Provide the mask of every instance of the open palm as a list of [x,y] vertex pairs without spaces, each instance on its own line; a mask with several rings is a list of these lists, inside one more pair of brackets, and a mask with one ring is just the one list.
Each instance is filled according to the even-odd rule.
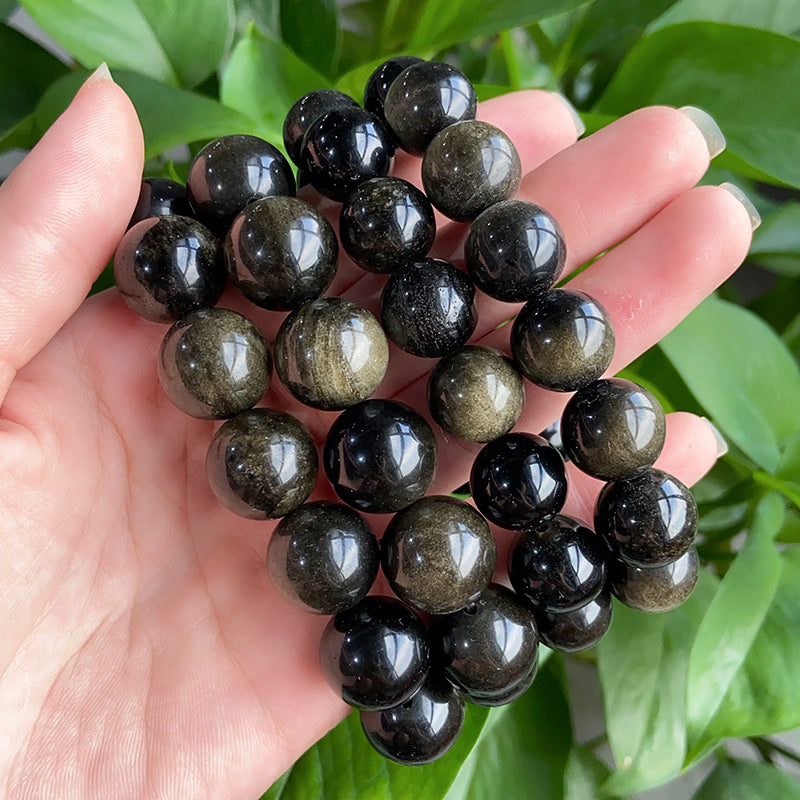
[[[206,484],[204,458],[215,424],[187,418],[169,404],[159,386],[154,363],[165,327],[136,318],[113,290],[81,302],[123,232],[137,196],[141,166],[141,134],[131,103],[113,82],[94,80],[85,86],[65,114],[0,190],[0,391],[5,395],[0,422],[0,608],[4,634],[0,649],[0,795],[11,798],[254,798],[347,711],[324,683],[317,662],[317,641],[325,620],[290,609],[271,587],[263,557],[273,524],[240,519],[219,505]],[[742,261],[750,239],[749,217],[739,202],[718,187],[692,188],[709,164],[706,144],[693,124],[673,109],[653,108],[635,113],[576,145],[573,119],[560,101],[546,92],[523,92],[482,105],[479,115],[505,129],[520,149],[525,175],[520,195],[548,207],[566,230],[570,270],[621,241],[572,283],[601,299],[616,323],[618,346],[612,370],[618,370],[665,334]],[[659,464],[690,484],[712,466],[718,449],[710,427],[690,414],[669,416],[667,444]],[[423,407],[427,361],[394,352],[388,376],[377,394]],[[448,492],[465,481],[475,448],[440,438],[440,468],[433,491]],[[332,289],[374,308],[381,280],[344,263]],[[520,430],[539,431],[558,415],[565,398],[530,388]],[[507,329],[494,330],[515,309],[482,296],[480,326],[473,340],[506,348]],[[296,413],[320,441],[334,416],[302,409],[275,385],[264,402]],[[587,519],[598,482],[574,475],[567,511]],[[222,303],[249,313],[272,340],[280,319],[227,294]],[[465,227],[443,226],[436,255],[456,258]],[[419,164],[399,157],[395,172],[412,179]]]

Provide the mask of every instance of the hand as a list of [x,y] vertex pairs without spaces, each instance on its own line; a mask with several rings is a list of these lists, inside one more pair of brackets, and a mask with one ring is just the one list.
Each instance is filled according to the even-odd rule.
[[[134,110],[123,92],[110,81],[92,80],[0,190],[0,397],[4,397],[0,427],[0,609],[4,633],[0,649],[0,794],[9,798],[203,798],[254,798],[347,712],[321,677],[316,648],[325,619],[292,610],[275,592],[263,566],[272,524],[240,519],[218,504],[207,484],[203,458],[215,424],[186,417],[171,406],[158,385],[155,357],[166,327],[137,318],[114,290],[83,300],[112,253],[136,201],[142,165],[142,138]],[[649,108],[631,114],[578,144],[571,115],[557,97],[533,90],[484,103],[478,115],[506,130],[521,152],[525,176],[519,195],[550,209],[566,231],[570,270],[617,244],[571,283],[597,297],[611,313],[618,333],[614,372],[655,343],[732,272],[745,256],[750,239],[748,215],[737,199],[718,187],[693,188],[709,165],[705,142],[691,121],[673,109]],[[711,429],[693,414],[669,414],[667,444],[658,465],[692,484],[712,466],[718,449]],[[395,352],[379,396],[399,398],[422,409],[428,362]],[[475,446],[441,442],[440,471],[432,491],[449,492],[466,480]],[[565,397],[527,387],[528,403],[518,428],[537,433],[559,415]],[[374,308],[381,280],[344,262],[332,289]],[[476,340],[506,348],[508,330],[493,330],[516,309],[483,297]],[[320,441],[333,417],[292,403],[276,379],[264,402],[295,412]],[[599,482],[574,474],[566,512],[588,519]],[[228,293],[222,304],[246,312],[273,338],[280,319]],[[452,223],[443,226],[434,255],[454,258],[467,228]],[[409,178],[419,172],[419,161],[398,156],[395,172]]]

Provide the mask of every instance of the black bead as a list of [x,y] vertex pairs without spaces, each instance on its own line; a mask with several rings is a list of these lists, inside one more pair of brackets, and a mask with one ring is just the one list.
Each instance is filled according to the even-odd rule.
[[357,185],[366,180],[387,175],[391,164],[393,148],[384,122],[366,110],[359,108],[339,108],[326,113],[314,121],[304,136],[299,165],[307,175],[313,187],[327,197],[342,202]]
[[497,707],[509,704],[524,694],[531,686],[538,672],[538,657],[529,673],[519,680],[504,693],[493,696],[489,698],[482,696],[475,696],[465,693],[465,699],[474,704],[479,706],[490,707]]
[[610,584],[612,592],[621,602],[630,607],[647,613],[660,613],[669,611],[681,605],[690,595],[698,579],[699,560],[696,550],[692,548],[674,562],[661,567],[643,568],[627,564],[620,560],[612,562],[610,569]]
[[295,179],[290,165],[277,148],[258,137],[241,134],[232,134],[212,141],[199,152],[190,166],[187,184],[188,195],[197,216],[217,234],[223,235],[234,219],[249,203],[269,196],[295,195]]
[[596,645],[606,633],[611,623],[612,615],[612,605],[609,592],[604,590],[595,599],[575,610],[564,612],[539,612],[536,617],[542,642],[552,649],[570,653],[578,652]]
[[511,347],[513,356],[523,375],[536,385],[555,391],[574,391],[598,379],[610,365],[614,352],[615,336],[609,315],[602,305],[584,292],[567,289],[553,289],[527,302],[515,318],[511,331]]
[[145,318],[157,322],[172,322],[195,310],[212,306],[218,301],[225,287],[226,277],[218,242],[214,235],[198,221],[182,216],[163,216],[145,219],[129,229],[118,246],[114,259],[114,273],[117,286],[128,306]]
[[236,285],[249,300],[259,306],[273,310],[292,310],[319,296],[331,285],[338,266],[338,244],[332,227],[321,213],[307,202],[293,197],[270,197],[251,204],[235,219],[225,240],[224,253],[228,271]]
[[281,519],[273,533],[268,546],[267,563],[272,581],[290,603],[304,610],[324,614],[334,614],[353,607],[366,596],[377,575],[380,560],[378,540],[362,517],[349,507],[324,501],[305,503]]
[[386,709],[407,701],[422,685],[427,675],[430,659],[428,636],[424,625],[417,615],[398,601],[386,597],[369,596],[352,608],[337,614],[328,624],[323,632],[320,649],[320,657],[323,673],[334,691],[348,704],[359,709],[372,710]]
[[437,133],[446,127],[460,121],[474,119],[477,106],[477,98],[473,87],[464,74],[450,65],[439,62],[425,62],[409,66],[394,80],[388,89],[384,103],[385,118],[403,149],[415,155],[422,155]]
[[477,311],[474,300],[475,290],[467,275],[448,262],[437,259],[428,258],[413,263],[392,274],[385,286],[381,300],[381,321],[388,337],[403,350],[415,356],[434,358],[445,356],[462,346],[472,334],[477,323]]
[[400,56],[389,59],[378,66],[371,74],[366,84],[363,99],[363,104],[366,109],[380,117],[384,118],[384,102],[390,86],[399,75],[408,67],[414,64],[422,63],[423,59],[412,56]]
[[567,482],[563,460],[556,449],[539,436],[526,433],[509,433],[489,443],[478,453],[471,470],[470,485],[475,504],[488,520],[506,529],[521,530],[543,518],[559,513],[565,501],[567,492]]
[[145,178],[142,182],[138,201],[128,226],[129,228],[142,220],[150,217],[171,215],[192,216],[192,210],[189,203],[185,186],[173,180],[164,178]]
[[358,104],[353,98],[346,94],[332,89],[320,89],[309,92],[296,101],[289,110],[283,124],[283,140],[286,151],[294,163],[299,166],[303,137],[313,122],[325,113],[337,108],[358,108]]
[[596,598],[604,586],[607,573],[608,548],[600,537],[577,521],[564,516],[558,516],[541,522],[524,532],[515,543],[509,555],[509,578],[517,593],[536,608],[552,612],[573,611]]
[[509,302],[524,302],[550,289],[562,274],[566,260],[566,246],[560,226],[548,212],[532,203],[515,200],[509,200],[498,203],[484,211],[472,224],[465,243],[465,261],[467,269],[476,285],[487,294],[499,300]]
[[561,419],[561,435],[564,448],[570,459],[579,469],[598,479],[610,481],[632,477],[653,464],[660,454],[665,441],[666,425],[664,411],[655,396],[644,388],[624,379],[613,378],[598,380],[580,389],[567,403]]
[[433,210],[429,201],[419,189],[399,178],[383,177],[365,181],[355,188],[341,209],[339,231],[343,248],[361,268],[381,275],[393,272],[403,265],[425,257],[433,244],[436,230]]
[[413,696],[405,702],[381,711],[362,711],[360,715],[362,727],[367,739],[378,752],[395,762],[407,765],[418,765],[430,763],[445,754],[456,741],[463,725],[464,717],[464,702],[458,691],[444,679],[431,676]]
[[563,458],[565,462],[569,460],[564,450],[561,438],[561,420],[559,417],[549,426],[538,434],[556,449]]

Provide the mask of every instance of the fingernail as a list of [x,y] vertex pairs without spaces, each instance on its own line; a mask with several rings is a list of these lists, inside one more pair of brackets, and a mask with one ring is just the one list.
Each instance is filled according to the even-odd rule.
[[713,433],[717,446],[717,458],[720,458],[728,452],[729,448],[727,442],[718,429],[707,417],[700,417],[706,423]]
[[105,81],[109,81],[113,82],[113,78],[106,62],[102,62],[98,67],[84,82],[84,86],[88,86],[97,83]]
[[573,119],[577,132],[578,137],[582,136],[586,130],[586,126],[576,109],[566,96],[559,92],[553,91],[550,93],[561,101],[568,109]]
[[719,185],[721,188],[727,191],[737,199],[744,207],[750,218],[752,229],[754,231],[761,225],[761,218],[759,213],[753,203],[739,187],[731,183],[726,182]]
[[726,140],[719,126],[711,115],[699,108],[692,106],[684,106],[678,110],[692,122],[698,129],[702,135],[706,143],[709,154],[712,159],[726,149]]

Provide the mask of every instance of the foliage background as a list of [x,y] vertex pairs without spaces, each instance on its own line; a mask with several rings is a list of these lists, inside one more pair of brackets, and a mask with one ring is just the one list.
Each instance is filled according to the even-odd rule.
[[699,585],[685,606],[668,614],[649,617],[617,605],[612,629],[598,648],[580,659],[600,676],[606,732],[587,743],[573,741],[574,698],[566,688],[564,658],[551,654],[528,694],[510,706],[490,711],[472,707],[460,742],[446,758],[425,768],[403,769],[384,761],[366,746],[354,714],[309,751],[265,796],[285,800],[406,798],[568,800],[627,797],[667,782],[705,760],[708,774],[695,799],[800,798],[799,755],[771,737],[800,723],[800,443],[800,0],[307,0],[22,0],[24,9],[68,54],[61,60],[15,29],[17,2],[1,0],[0,49],[0,152],[33,146],[91,70],[105,59],[138,108],[145,133],[148,175],[184,176],[192,154],[207,140],[232,132],[252,132],[280,145],[282,120],[292,101],[310,89],[334,86],[359,97],[368,74],[387,56],[406,53],[449,60],[470,75],[483,99],[521,87],[563,91],[579,109],[591,132],[643,104],[699,105],[718,119],[729,147],[713,164],[704,182],[734,181],[754,199],[764,217],[745,267],[662,342],[625,370],[625,375],[655,390],[667,410],[687,408],[712,418],[731,445],[731,451],[696,489],[702,513],[699,546],[704,565]]

